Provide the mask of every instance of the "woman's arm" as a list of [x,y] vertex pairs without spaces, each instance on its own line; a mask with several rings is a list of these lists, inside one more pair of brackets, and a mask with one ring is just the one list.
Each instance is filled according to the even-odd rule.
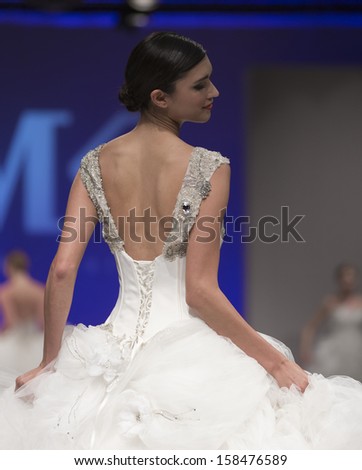
[[12,328],[14,326],[13,317],[14,319],[14,314],[12,314],[12,306],[11,302],[8,302],[8,298],[7,291],[6,287],[1,287],[0,290],[0,312],[2,313],[3,321],[2,319],[2,324],[0,327],[0,332],[2,332]]
[[302,330],[301,338],[300,351],[300,358],[303,364],[307,364],[311,361],[312,357],[312,349],[316,333],[331,311],[332,300],[328,298],[324,301],[322,305],[313,316]]
[[[219,288],[218,279],[218,272],[220,248],[220,234],[222,217],[225,212],[229,197],[230,167],[226,165],[222,165],[216,170],[211,179],[212,189],[208,197],[202,202],[199,214],[190,234],[186,262],[186,300],[191,309],[212,328],[219,334],[229,338],[248,355],[256,359],[277,381],[279,385],[289,387],[294,383],[303,391],[308,384],[308,376],[298,365],[288,359],[280,352],[270,344],[244,320]],[[207,226],[207,232],[213,231],[212,237],[202,229],[202,225]],[[206,242],[205,237],[213,238]]]
[[36,299],[36,316],[35,320],[39,328],[39,329],[43,330],[44,328],[44,307],[45,291],[45,287],[43,284],[39,283],[37,286]]
[[64,224],[58,249],[50,267],[45,289],[44,304],[44,342],[43,359],[38,367],[19,377],[16,381],[16,389],[35,376],[47,365],[56,358],[60,348],[63,333],[71,305],[78,268],[89,240],[98,221],[95,208],[89,197],[78,172],[73,182],[69,195]]

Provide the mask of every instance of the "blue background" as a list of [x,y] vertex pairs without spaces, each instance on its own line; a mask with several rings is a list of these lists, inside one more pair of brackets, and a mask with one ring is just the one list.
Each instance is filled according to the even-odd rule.
[[[133,46],[152,30],[171,29],[191,37],[205,45],[214,68],[213,79],[221,93],[213,110],[212,119],[206,125],[184,124],[181,136],[191,144],[217,150],[231,159],[232,171],[231,194],[228,215],[247,215],[247,150],[248,72],[251,68],[267,64],[360,64],[362,59],[362,21],[359,14],[283,15],[266,14],[240,15],[189,15],[155,14],[146,28],[127,30],[117,27],[117,21],[113,14],[101,14],[85,17],[76,13],[51,15],[43,13],[0,12],[0,73],[1,92],[0,115],[0,261],[10,249],[21,248],[28,252],[32,260],[31,274],[45,282],[49,266],[57,248],[58,221],[64,213],[69,189],[80,160],[87,150],[129,129],[135,122],[137,115],[126,112],[117,101],[118,89],[122,82],[125,63]],[[95,324],[106,319],[118,295],[118,281],[112,255],[104,243],[99,243],[99,229],[88,247],[80,268],[69,322]],[[246,284],[245,252],[235,236],[233,243],[223,243],[220,282],[225,293],[242,314]]]

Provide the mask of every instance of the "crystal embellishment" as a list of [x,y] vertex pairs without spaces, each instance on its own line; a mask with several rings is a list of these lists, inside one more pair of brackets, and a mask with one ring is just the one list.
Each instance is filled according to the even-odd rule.
[[208,181],[206,180],[202,182],[200,189],[200,193],[203,199],[204,199],[207,197],[211,190],[211,183]]
[[188,214],[190,213],[191,207],[190,203],[186,202],[183,202],[182,205],[182,209],[184,214]]

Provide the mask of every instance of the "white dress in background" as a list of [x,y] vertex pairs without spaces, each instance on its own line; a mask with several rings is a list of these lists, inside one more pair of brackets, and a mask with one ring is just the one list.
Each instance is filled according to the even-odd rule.
[[43,355],[43,333],[33,320],[29,320],[15,326],[5,331],[0,334],[0,393],[4,389],[10,386],[14,387],[16,377],[33,368],[39,364]]
[[362,308],[344,305],[340,305],[328,317],[324,330],[316,344],[313,356],[313,363],[309,366],[309,370],[321,373],[326,376],[335,375],[348,375],[362,382]]
[[[162,254],[152,261],[136,261],[125,252],[104,194],[98,158],[101,146],[86,154],[81,164],[81,177],[103,224],[103,234],[114,256],[120,281],[120,294],[115,306],[105,324],[87,327],[83,325],[66,328],[65,337],[58,358],[43,373],[14,394],[11,388],[0,395],[0,444],[5,449],[33,448],[38,449],[342,449],[362,449],[362,384],[350,378],[342,377],[325,378],[318,374],[310,375],[310,384],[303,395],[295,387],[282,389],[257,361],[247,355],[228,339],[220,336],[192,313],[185,300],[185,258],[188,234],[197,215],[201,203],[211,190],[210,179],[214,171],[229,160],[219,154],[198,147],[193,150],[173,214],[176,222],[166,240]],[[284,344],[269,336],[262,336],[291,359],[291,352]]]

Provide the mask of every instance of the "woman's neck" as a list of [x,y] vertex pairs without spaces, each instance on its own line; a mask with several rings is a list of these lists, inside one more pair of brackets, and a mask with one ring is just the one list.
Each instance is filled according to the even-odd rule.
[[351,290],[339,290],[338,295],[338,297],[341,302],[345,302],[350,300],[354,298],[356,294],[355,291]]
[[9,273],[9,277],[8,278],[10,283],[22,283],[25,281],[29,280],[29,275],[28,273],[24,271],[20,271],[16,270]]
[[136,128],[141,129],[146,129],[151,131],[162,132],[168,132],[173,134],[178,137],[180,132],[181,124],[164,115],[160,113],[156,113],[151,110],[147,110],[142,113],[139,121]]

